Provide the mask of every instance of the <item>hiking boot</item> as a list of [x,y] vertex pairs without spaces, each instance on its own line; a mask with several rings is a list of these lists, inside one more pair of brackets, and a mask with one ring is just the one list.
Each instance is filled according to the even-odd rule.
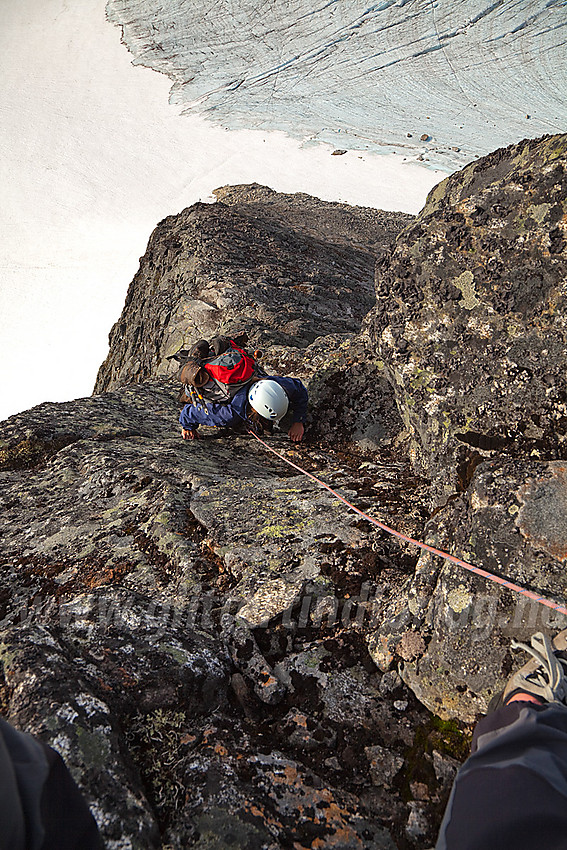
[[531,636],[531,646],[512,640],[511,644],[513,648],[522,649],[532,655],[532,659],[510,677],[495,707],[506,705],[517,695],[528,695],[541,704],[550,703],[567,705],[567,629],[558,634],[552,642],[541,631]]

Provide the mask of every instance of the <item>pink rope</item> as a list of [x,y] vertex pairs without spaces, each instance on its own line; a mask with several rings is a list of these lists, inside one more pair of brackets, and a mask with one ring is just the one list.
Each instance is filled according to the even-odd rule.
[[510,590],[561,613],[567,615],[567,607],[537,594],[496,575],[425,543],[421,542],[390,527],[362,511],[314,475],[293,462],[270,446],[253,432],[249,432],[268,450],[283,460],[289,465],[319,484],[352,510],[387,533],[451,562],[473,573],[498,584]]

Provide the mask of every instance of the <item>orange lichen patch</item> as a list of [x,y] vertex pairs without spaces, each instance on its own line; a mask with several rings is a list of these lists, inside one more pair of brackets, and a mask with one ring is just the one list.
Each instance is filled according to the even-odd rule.
[[250,812],[253,816],[265,818],[265,813],[260,810],[256,805],[246,803],[245,806],[246,810]]
[[85,572],[81,571],[81,576],[82,582],[87,588],[92,589],[103,586],[117,583],[126,575],[134,569],[134,565],[124,562],[120,562],[108,567],[102,567],[99,565],[92,567]]
[[183,735],[180,738],[180,743],[183,744],[190,744],[194,743],[197,739],[197,736],[188,733]]
[[217,743],[214,748],[215,755],[216,754],[220,756],[226,756],[228,755],[228,751],[222,744],[218,743]]
[[[309,845],[314,848],[348,846],[354,848],[367,846],[349,821],[354,812],[337,802],[333,790],[327,787],[319,788],[313,787],[307,776],[302,773],[294,763],[282,760],[279,764],[273,764],[266,774],[272,785],[268,792],[282,814],[288,815],[293,812],[298,824],[310,821],[325,830],[325,836],[317,838]],[[297,847],[303,846],[296,842]]]
[[119,675],[122,683],[125,687],[133,687],[138,685],[138,679],[136,678],[123,667],[118,667],[116,671]]
[[202,741],[204,745],[208,744],[209,740],[209,738],[217,732],[217,731],[216,727],[212,726],[213,727],[207,727],[203,732],[203,736]]
[[281,828],[281,823],[267,812],[265,810],[261,809],[254,803],[247,800],[244,803],[244,810],[252,816],[261,820],[263,824],[274,826],[278,828]]
[[556,559],[563,561],[567,561],[567,469],[563,463],[550,463],[547,467],[547,474],[539,478],[530,479],[518,492],[518,498],[523,503],[517,518],[517,526],[524,537],[536,547],[542,549]]
[[342,848],[346,846],[350,848],[358,847],[363,848],[368,845],[357,835],[355,830],[347,824],[336,828],[333,834],[327,836],[323,839],[319,838],[315,838],[311,844],[311,848],[330,848],[335,847]]
[[373,656],[380,667],[380,669],[385,670],[389,668],[393,660],[394,656],[389,647],[389,640],[388,635],[382,634],[378,636],[377,646],[373,650]]
[[[57,599],[64,597],[70,593],[86,589],[90,590],[104,586],[118,584],[124,576],[129,574],[137,565],[126,561],[117,561],[108,565],[104,559],[92,558],[81,560],[72,559],[51,561],[44,556],[22,557],[20,561],[22,573],[27,576],[42,579],[42,591]],[[57,577],[66,572],[70,574],[67,580],[62,581]]]
[[113,690],[111,685],[110,685],[106,682],[99,676],[97,679],[98,684],[101,689],[107,692],[111,692]]

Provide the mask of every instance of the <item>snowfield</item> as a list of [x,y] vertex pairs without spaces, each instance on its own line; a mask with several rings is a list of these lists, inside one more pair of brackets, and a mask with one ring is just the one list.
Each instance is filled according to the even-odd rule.
[[59,401],[91,393],[99,363],[105,358],[107,334],[120,312],[128,286],[156,222],[199,200],[212,200],[211,190],[224,184],[259,182],[284,192],[303,191],[324,199],[417,213],[430,189],[446,174],[478,155],[522,138],[565,130],[567,115],[565,44],[567,9],[564,0],[503,0],[486,5],[478,0],[384,0],[369,7],[358,0],[268,0],[254,3],[250,0],[110,0],[106,9],[104,0],[7,0],[2,4],[0,166],[3,200],[0,210],[1,313],[0,418],[46,400]]
[[229,128],[281,129],[296,137],[326,141],[340,148],[380,150],[387,144],[414,150],[425,135],[421,153],[436,162],[454,169],[475,156],[527,137],[563,131],[567,125],[567,9],[564,0],[494,0],[383,0],[370,6],[363,0],[286,0],[260,3],[256,0],[221,0],[208,4],[200,0],[108,0],[108,18],[123,27],[123,40],[137,62],[166,74],[172,79],[171,103],[196,111]]

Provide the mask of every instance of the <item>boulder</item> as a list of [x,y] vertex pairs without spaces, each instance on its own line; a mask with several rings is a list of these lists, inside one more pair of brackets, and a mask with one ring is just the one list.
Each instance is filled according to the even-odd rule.
[[503,454],[553,460],[567,456],[567,345],[567,278],[566,189],[567,135],[527,141],[496,151],[449,177],[432,190],[423,211],[399,236],[393,254],[378,259],[376,275],[377,303],[366,321],[370,341],[394,390],[403,421],[411,433],[415,465],[436,480],[435,503],[440,506],[454,490],[465,490],[478,459]]
[[[426,527],[425,542],[560,604],[567,598],[565,528],[567,436],[567,266],[565,165],[567,161],[567,135],[523,142],[495,152],[448,178],[431,192],[423,212],[399,237],[391,259],[377,263],[377,304],[367,320],[367,331],[396,396],[398,408],[410,435],[414,468],[430,476],[432,517]],[[474,721],[520,661],[509,651],[510,638],[526,639],[535,631],[566,627],[566,616],[424,552],[404,591],[380,612],[381,624],[369,641],[371,655],[384,670],[397,658],[404,659],[402,676],[423,703],[440,716]],[[404,634],[418,632],[423,643],[415,657],[408,656]]]

